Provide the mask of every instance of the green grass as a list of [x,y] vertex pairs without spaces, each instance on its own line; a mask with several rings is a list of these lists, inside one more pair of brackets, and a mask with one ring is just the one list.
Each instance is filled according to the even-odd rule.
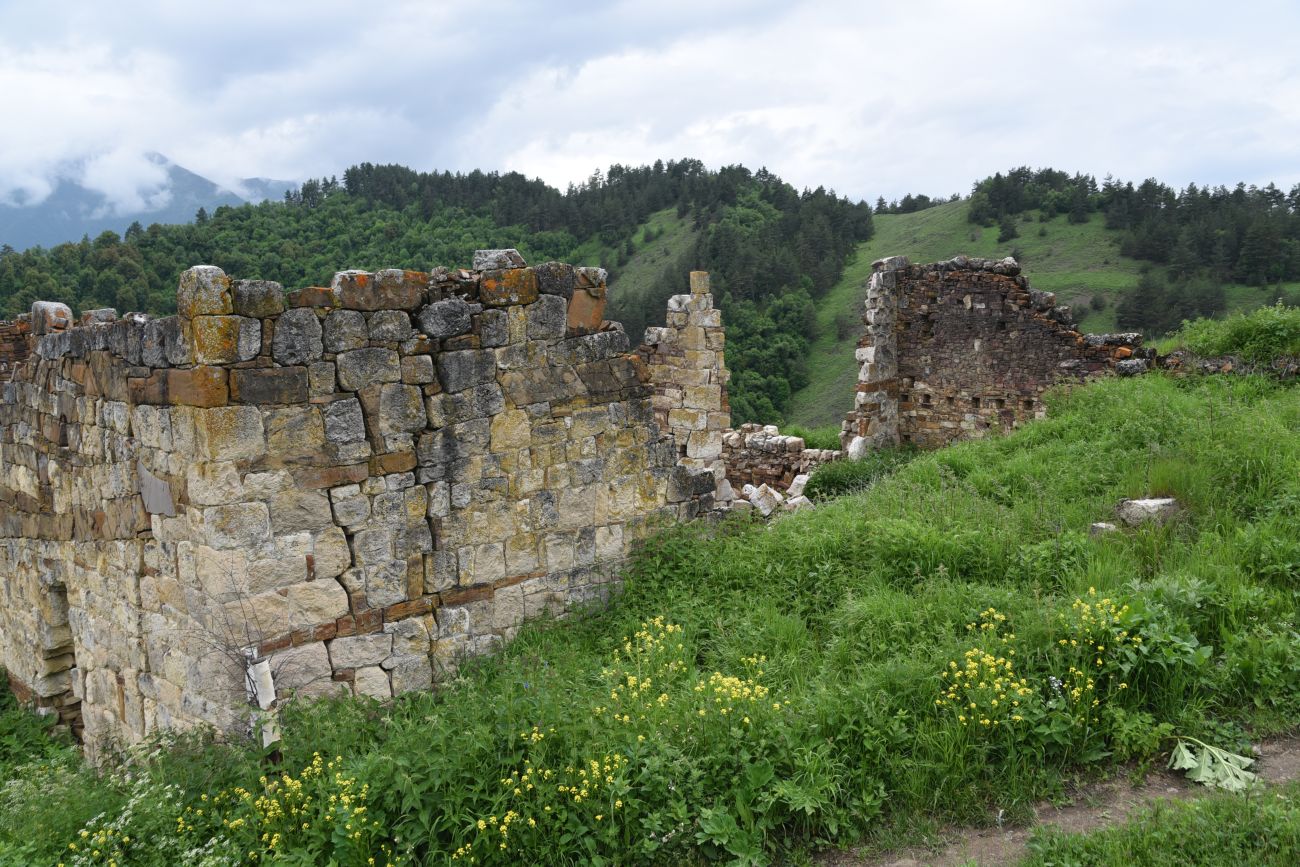
[[1300,782],[1273,789],[1264,788],[1245,794],[1221,794],[1190,801],[1158,802],[1118,827],[1087,833],[1037,832],[1030,844],[1032,854],[1019,863],[1024,867],[1069,867],[1075,865],[1094,867],[1216,867],[1220,865],[1250,865],[1286,867],[1300,863]]
[[[49,774],[47,763],[11,768],[0,788],[0,864],[53,863],[80,834],[131,836],[122,864],[178,864],[176,851],[269,852],[259,833],[280,833],[277,863],[385,863],[384,844],[423,864],[462,863],[768,863],[801,858],[810,848],[863,840],[870,850],[917,826],[1026,819],[1037,800],[1063,793],[1071,776],[1154,754],[1167,731],[1238,749],[1243,735],[1291,727],[1300,712],[1300,600],[1300,391],[1253,378],[1175,380],[1151,376],[1100,383],[1055,396],[1048,418],[999,437],[923,454],[876,478],[869,489],[769,523],[740,519],[676,528],[650,542],[627,573],[624,592],[605,610],[528,627],[498,656],[475,662],[438,693],[407,696],[388,706],[356,701],[321,703],[284,714],[284,781],[268,794],[283,801],[298,784],[314,799],[304,815],[281,820],[239,797],[235,785],[262,794],[258,752],[249,746],[164,747],[128,775]],[[1118,499],[1148,493],[1175,494],[1187,508],[1175,524],[1089,538],[1088,523],[1109,518]],[[333,774],[367,788],[365,824],[327,804],[344,793]],[[339,763],[318,777],[309,772],[316,752]]]

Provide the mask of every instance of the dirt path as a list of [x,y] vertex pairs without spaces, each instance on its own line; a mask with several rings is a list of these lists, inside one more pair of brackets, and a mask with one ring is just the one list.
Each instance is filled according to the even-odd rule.
[[[1084,786],[1076,791],[1072,803],[1064,808],[1042,803],[1035,810],[1036,826],[1052,826],[1068,832],[1086,832],[1122,823],[1135,811],[1158,800],[1197,797],[1212,791],[1187,781],[1181,774],[1162,771],[1152,773],[1141,786],[1133,787],[1125,778]],[[863,857],[852,851],[822,853],[815,862],[822,867],[955,867],[972,863],[985,867],[1013,864],[1027,854],[1027,843],[1033,832],[1033,826],[1012,828],[954,829],[944,835],[945,843],[937,850],[920,849],[895,851],[882,856]],[[1300,735],[1267,740],[1260,744],[1258,761],[1254,769],[1264,783],[1271,784],[1285,783],[1300,778]]]

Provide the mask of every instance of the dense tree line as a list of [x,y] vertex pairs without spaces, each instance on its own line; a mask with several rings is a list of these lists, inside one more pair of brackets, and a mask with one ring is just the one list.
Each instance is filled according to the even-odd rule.
[[1176,328],[1183,318],[1219,313],[1223,308],[1223,285],[1233,282],[1259,286],[1300,279],[1300,183],[1286,193],[1275,186],[1200,187],[1192,183],[1178,191],[1151,178],[1137,185],[1107,177],[1099,184],[1091,175],[1022,167],[978,181],[973,189],[969,220],[985,225],[1004,224],[1026,211],[1037,210],[1044,221],[1064,213],[1071,222],[1086,223],[1093,214],[1101,214],[1107,229],[1120,233],[1121,254],[1165,267],[1167,282],[1152,274],[1144,277],[1137,292],[1117,308],[1120,326],[1160,331]]
[[435,264],[468,263],[475,248],[518,246],[530,262],[570,258],[589,239],[618,251],[615,261],[595,262],[615,270],[636,250],[632,240],[649,215],[671,207],[699,227],[698,243],[668,269],[639,307],[624,312],[629,331],[636,339],[644,325],[662,318],[666,296],[682,290],[687,269],[712,270],[730,340],[728,362],[735,374],[733,401],[738,420],[778,421],[792,391],[807,381],[804,358],[814,329],[813,301],[837,280],[856,243],[870,237],[872,209],[821,189],[799,192],[769,172],[732,166],[710,171],[695,159],[634,167],[615,165],[562,192],[518,173],[421,173],[402,166],[360,164],[335,177],[309,180],[277,202],[200,211],[191,225],[131,225],[122,236],[109,232],[74,243],[19,252],[0,246],[0,317],[10,317],[40,298],[61,299],[80,310],[106,306],[164,314],[174,311],[178,273],[196,263],[214,263],[236,277],[277,280],[288,287],[324,284],[338,268],[429,267]]

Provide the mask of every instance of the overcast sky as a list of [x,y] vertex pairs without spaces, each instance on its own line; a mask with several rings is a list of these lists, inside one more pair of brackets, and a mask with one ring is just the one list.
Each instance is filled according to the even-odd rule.
[[968,192],[973,180],[1022,163],[1134,179],[1155,176],[1170,183],[1300,183],[1300,4],[1294,0],[1150,0],[857,0],[814,2],[751,0],[571,0],[563,3],[270,0],[190,3],[0,0],[0,200],[41,199],[59,173],[71,173],[125,206],[137,205],[158,182],[160,170],[141,155],[152,150],[223,184],[248,175],[290,179],[336,174],[355,162],[398,162],[420,169],[513,169],[561,187],[613,162],[632,164],[692,155],[709,164],[765,165],[799,187],[824,185],[855,198]]

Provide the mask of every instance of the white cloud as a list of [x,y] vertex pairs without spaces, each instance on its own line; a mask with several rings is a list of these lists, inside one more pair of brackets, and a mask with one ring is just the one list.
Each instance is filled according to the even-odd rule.
[[158,167],[136,155],[155,150],[226,186],[245,176],[301,177],[337,173],[355,161],[400,162],[422,169],[516,169],[562,186],[609,164],[693,156],[712,164],[764,165],[801,187],[823,185],[856,197],[965,192],[977,177],[1026,163],[1171,183],[1300,182],[1293,154],[1300,121],[1300,10],[1282,0],[1237,5],[1230,16],[1210,2],[951,0],[690,3],[673,0],[531,6],[514,2],[276,2],[192,5],[125,0],[116,4],[26,4],[0,8],[0,83],[11,133],[0,151],[0,200],[39,200],[59,175],[80,175],[124,209],[157,194]]

